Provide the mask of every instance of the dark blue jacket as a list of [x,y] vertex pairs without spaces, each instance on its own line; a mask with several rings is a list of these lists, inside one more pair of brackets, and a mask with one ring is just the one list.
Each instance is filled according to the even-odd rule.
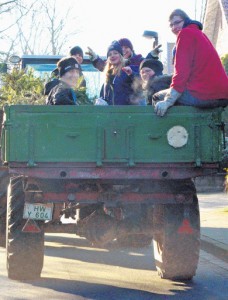
[[104,99],[109,105],[129,105],[130,103],[130,98],[133,93],[132,84],[135,77],[139,76],[139,68],[138,66],[134,66],[130,65],[133,71],[133,75],[129,76],[123,71],[122,70],[119,76],[110,76],[109,82],[103,84],[100,94],[100,97]]

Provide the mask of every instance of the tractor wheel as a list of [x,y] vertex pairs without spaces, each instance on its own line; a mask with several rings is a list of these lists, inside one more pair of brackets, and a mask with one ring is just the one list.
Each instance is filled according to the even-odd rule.
[[198,263],[200,246],[200,222],[198,202],[197,196],[193,195],[195,201],[191,204],[180,204],[156,205],[154,209],[153,218],[154,226],[155,230],[153,235],[154,255],[156,267],[161,278],[177,280],[191,280],[196,271]]
[[6,214],[3,214],[0,218],[0,247],[5,247],[6,241]]
[[21,231],[27,221],[23,219],[23,212],[25,197],[23,187],[23,176],[11,178],[8,190],[7,225],[7,262],[8,278],[16,280],[28,280],[35,279],[39,278],[42,270],[43,265],[44,247],[44,232],[42,231],[38,233],[27,233]]
[[8,170],[4,170],[6,171],[0,171],[0,247],[5,247],[6,241],[6,219],[7,201],[7,189],[9,182],[9,177]]

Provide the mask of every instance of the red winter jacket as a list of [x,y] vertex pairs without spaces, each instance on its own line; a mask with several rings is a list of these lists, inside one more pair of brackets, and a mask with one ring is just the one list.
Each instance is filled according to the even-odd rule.
[[224,67],[222,66],[221,61],[214,47],[205,34],[194,24],[190,24],[190,25],[182,29],[177,36],[175,60],[174,63],[174,72],[171,87],[181,93],[186,89],[195,97],[201,100],[228,99],[228,76],[226,75]]

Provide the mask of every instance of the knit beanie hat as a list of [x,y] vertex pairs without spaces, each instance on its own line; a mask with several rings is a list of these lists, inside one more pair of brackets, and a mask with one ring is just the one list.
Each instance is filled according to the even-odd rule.
[[152,59],[144,59],[141,63],[139,68],[140,70],[145,67],[149,68],[153,70],[157,76],[162,75],[163,68],[163,64],[158,60]]
[[73,47],[70,51],[70,55],[72,55],[70,56],[78,54],[82,56],[83,58],[83,50],[78,46]]
[[119,42],[117,41],[113,41],[109,47],[108,46],[107,54],[107,58],[108,56],[110,51],[114,50],[118,52],[123,56],[123,53],[122,48]]
[[126,38],[122,38],[118,41],[120,44],[122,48],[124,46],[130,48],[133,52],[133,46],[130,40]]
[[62,58],[57,64],[57,65],[59,72],[59,76],[61,77],[66,73],[71,70],[76,69],[76,70],[80,70],[80,67],[76,60],[72,57],[65,57],[67,58]]

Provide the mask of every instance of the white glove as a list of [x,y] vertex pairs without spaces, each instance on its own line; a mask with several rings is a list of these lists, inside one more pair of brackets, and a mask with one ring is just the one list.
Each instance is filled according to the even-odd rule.
[[100,98],[98,98],[97,100],[96,98],[94,105],[105,106],[109,105],[108,104],[104,99]]
[[181,93],[180,93],[175,90],[176,89],[170,88],[168,93],[166,95],[163,101],[160,101],[156,103],[155,108],[155,113],[160,116],[164,116],[169,107],[173,106],[178,98],[181,96]]
[[160,44],[158,45],[150,52],[151,54],[154,58],[158,58],[160,53],[161,52],[164,50],[159,49],[163,46]]
[[86,47],[88,48],[88,51],[84,53],[88,54],[91,61],[95,61],[98,57],[98,56],[90,47]]

